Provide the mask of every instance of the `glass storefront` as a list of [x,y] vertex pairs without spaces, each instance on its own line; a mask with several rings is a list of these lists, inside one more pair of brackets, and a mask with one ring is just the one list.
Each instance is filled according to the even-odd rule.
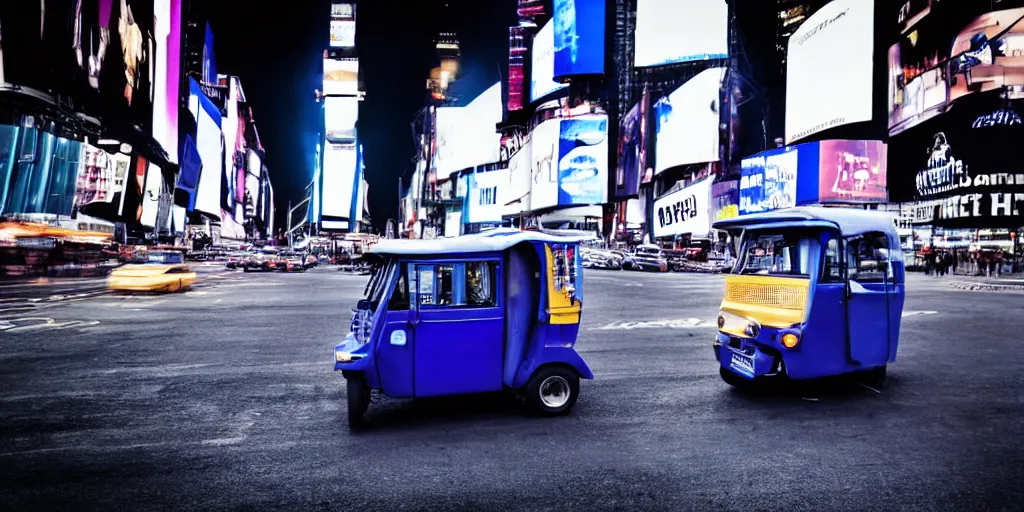
[[0,214],[31,214],[40,213],[69,216],[72,212],[77,177],[82,158],[83,146],[82,142],[56,137],[50,133],[29,127],[0,125]]

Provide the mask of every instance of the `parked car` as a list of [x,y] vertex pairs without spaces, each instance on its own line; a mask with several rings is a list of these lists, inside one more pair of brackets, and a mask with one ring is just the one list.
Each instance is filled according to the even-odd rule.
[[652,244],[640,245],[631,253],[630,266],[631,270],[645,271],[668,272],[668,263],[661,250],[658,246]]
[[196,275],[186,263],[183,253],[178,251],[151,251],[147,254],[145,263],[128,264],[112,271],[108,277],[107,284],[108,288],[115,291],[168,292],[177,292],[185,290],[196,282]]
[[306,268],[312,268],[318,266],[320,262],[319,258],[315,255],[311,254],[307,254],[305,257],[305,264]]

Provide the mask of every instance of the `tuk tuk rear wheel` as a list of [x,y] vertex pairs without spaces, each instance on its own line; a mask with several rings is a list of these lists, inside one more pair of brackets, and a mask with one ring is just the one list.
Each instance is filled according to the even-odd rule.
[[525,389],[525,397],[528,403],[538,412],[547,416],[553,416],[567,414],[576,402],[579,395],[579,376],[574,372],[566,368],[554,366],[540,369],[530,380]]
[[350,427],[356,427],[361,426],[364,422],[364,417],[370,401],[370,389],[366,386],[365,381],[361,378],[348,378],[346,388],[348,412],[348,422]]

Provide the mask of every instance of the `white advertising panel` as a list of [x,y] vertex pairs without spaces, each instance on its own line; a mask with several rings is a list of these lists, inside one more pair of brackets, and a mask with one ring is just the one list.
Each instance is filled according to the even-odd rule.
[[333,95],[349,95],[354,96],[358,94],[359,85],[358,84],[359,61],[355,59],[342,60],[334,59],[323,59],[323,94],[328,96]]
[[725,0],[637,0],[634,66],[639,67],[657,66],[674,63],[728,57],[728,6]]
[[462,211],[447,211],[444,228],[444,237],[456,237],[461,234],[462,220]]
[[468,195],[466,203],[467,209],[467,223],[501,223],[504,207],[499,201],[499,191],[501,187],[506,186],[509,180],[510,169],[500,169],[476,173],[470,176]]
[[143,226],[150,228],[155,228],[159,206],[160,193],[163,187],[163,180],[161,169],[154,164],[150,163],[146,172],[146,183],[142,200],[142,212],[140,221]]
[[556,206],[558,202],[558,174],[560,122],[557,118],[542,123],[535,128],[532,135],[531,154],[531,209],[538,209]]
[[508,182],[499,187],[499,202],[505,206],[504,215],[512,215],[529,210],[530,204],[524,204],[524,200],[529,196],[531,188],[531,159],[530,152],[531,142],[529,136],[523,146],[510,157],[509,164]]
[[327,143],[324,155],[322,198],[322,216],[330,217],[349,218],[351,214],[353,191],[357,161],[357,150],[355,146],[346,146]]
[[358,112],[359,102],[357,97],[328,97],[324,99],[325,131],[327,140],[331,142],[337,142],[349,144],[356,144],[356,123],[358,119]]
[[349,48],[355,46],[355,41],[356,25],[355,20],[331,20],[330,25],[330,47],[335,48]]
[[713,68],[704,71],[682,85],[666,97],[662,97],[654,106],[656,132],[655,173],[659,173],[669,168],[683,165],[715,161],[719,159],[720,89],[726,68]]
[[697,237],[703,237],[711,231],[710,210],[711,187],[714,177],[709,177],[655,200],[654,204],[653,221],[653,233],[655,238],[687,234]]
[[501,90],[500,84],[495,84],[465,107],[442,107],[437,109],[435,130],[437,146],[435,160],[438,175],[442,177],[456,171],[479,165],[496,162],[499,158],[501,137],[496,128],[502,117]]
[[220,203],[222,166],[224,162],[221,129],[211,116],[206,107],[202,106],[198,108],[197,131],[197,148],[202,164],[201,172],[196,194],[195,210],[220,218],[221,209]]
[[568,86],[554,81],[554,62],[555,56],[553,23],[549,22],[535,35],[533,43],[531,65],[532,63],[530,95],[531,102],[535,101],[544,96]]
[[874,40],[874,0],[833,0],[810,17],[790,36],[787,57],[787,68],[785,138],[787,144],[833,127],[872,120],[872,91]]

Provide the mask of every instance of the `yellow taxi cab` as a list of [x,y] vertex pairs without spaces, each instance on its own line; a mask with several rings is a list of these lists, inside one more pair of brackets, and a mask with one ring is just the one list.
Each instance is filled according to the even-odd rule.
[[125,265],[111,272],[107,282],[108,288],[115,291],[165,292],[178,292],[186,289],[196,282],[196,275],[186,263],[183,254],[178,251],[150,251],[147,255],[144,263]]

